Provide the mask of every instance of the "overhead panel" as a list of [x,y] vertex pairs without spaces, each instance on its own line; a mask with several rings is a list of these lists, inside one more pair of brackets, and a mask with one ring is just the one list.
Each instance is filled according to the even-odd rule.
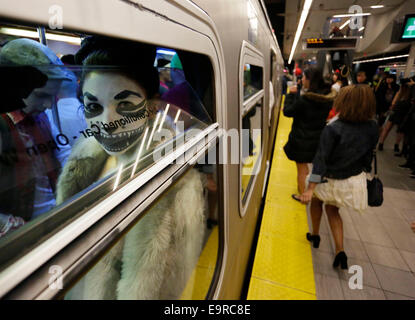
[[316,50],[344,50],[355,49],[357,42],[357,38],[330,38],[326,39],[320,38],[307,38],[303,40],[303,50],[309,49]]

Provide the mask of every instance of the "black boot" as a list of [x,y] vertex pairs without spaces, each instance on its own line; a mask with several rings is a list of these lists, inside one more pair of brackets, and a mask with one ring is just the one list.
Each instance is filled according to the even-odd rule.
[[307,233],[306,236],[307,240],[313,243],[313,247],[315,248],[319,248],[320,240],[321,240],[319,235],[312,235],[309,233]]
[[347,256],[344,251],[342,251],[337,254],[333,263],[333,267],[335,268],[339,266],[340,263],[341,269],[348,269],[347,258]]
[[395,153],[399,153],[400,152],[399,147],[398,143],[397,145],[396,143],[394,146],[394,151]]

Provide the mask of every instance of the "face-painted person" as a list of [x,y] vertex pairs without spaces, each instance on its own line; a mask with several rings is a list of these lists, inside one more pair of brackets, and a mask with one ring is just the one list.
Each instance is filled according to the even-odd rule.
[[[85,117],[90,131],[75,144],[73,151],[59,179],[57,200],[62,202],[119,167],[121,163],[128,165],[134,161],[140,147],[150,145],[149,150],[162,142],[148,140],[155,123],[157,108],[152,108],[159,89],[159,80],[157,72],[153,65],[156,53],[155,48],[147,45],[101,37],[92,37],[84,40],[76,58],[84,67],[81,86],[84,103]],[[204,232],[204,204],[202,174],[193,169],[153,206],[150,210],[108,254],[67,294],[66,299],[174,299],[179,298],[200,254]],[[169,129],[169,119],[164,119],[163,127]],[[120,261],[123,268],[115,268]],[[160,102],[164,109],[167,106]]]

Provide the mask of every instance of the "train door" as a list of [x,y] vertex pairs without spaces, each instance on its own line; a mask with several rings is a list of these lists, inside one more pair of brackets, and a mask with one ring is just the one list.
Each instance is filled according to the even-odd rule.
[[[263,142],[264,118],[268,109],[264,104],[265,95],[264,88],[264,61],[262,53],[245,40],[242,45],[240,64],[240,87],[239,91],[240,101],[240,155],[240,213],[241,217],[245,216],[258,177],[261,171],[263,156],[264,146]],[[258,197],[252,197],[256,201]]]
[[[49,88],[41,96],[57,106],[58,116],[49,116],[45,107],[30,115],[31,131],[22,130],[27,119],[16,118],[20,110],[2,113],[11,133],[7,139],[17,145],[25,137],[30,136],[33,144],[20,146],[16,155],[24,157],[25,162],[7,163],[9,172],[17,177],[22,169],[34,177],[28,181],[34,190],[7,184],[13,195],[35,193],[20,200],[30,208],[28,215],[21,217],[21,208],[10,203],[10,221],[23,222],[0,237],[0,297],[15,299],[201,299],[213,297],[220,279],[220,269],[226,259],[225,252],[226,197],[222,193],[226,168],[217,163],[219,128],[225,119],[226,87],[224,77],[224,59],[215,28],[208,15],[187,1],[110,1],[44,1],[28,11],[26,0],[2,1],[0,67],[24,65],[43,82],[28,91],[40,99],[38,88]],[[7,65],[17,51],[27,50],[26,55]],[[49,41],[47,46],[39,46],[39,29]],[[37,64],[39,56],[46,56],[49,66]],[[64,65],[62,55],[75,59]],[[64,22],[57,31],[53,22]],[[41,144],[35,139],[47,136]],[[2,150],[2,156],[15,149]],[[45,185],[53,178],[54,186]],[[34,107],[42,105],[37,99]]]

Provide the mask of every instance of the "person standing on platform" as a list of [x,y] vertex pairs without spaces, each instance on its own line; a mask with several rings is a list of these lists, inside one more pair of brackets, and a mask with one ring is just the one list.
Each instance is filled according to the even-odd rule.
[[[399,90],[400,86],[396,84],[396,75],[392,74],[387,74],[385,82],[381,83],[376,93],[376,112],[378,120],[379,127],[382,127],[386,120],[387,116],[387,112],[392,105],[395,96]],[[378,150],[381,151],[383,150],[383,144],[379,144]]]
[[[306,69],[302,78],[303,90],[296,87],[291,87],[285,101],[285,106],[283,112],[285,116],[294,118],[288,142],[284,147],[284,151],[289,159],[296,162],[297,168],[297,175],[298,191],[300,195],[305,191],[305,179],[308,173],[308,163],[311,163],[317,150],[321,132],[324,128],[326,124],[326,120],[337,92],[329,87],[331,86],[324,82],[321,72],[316,69]],[[300,201],[298,195],[292,194],[293,199]]]
[[346,207],[358,212],[363,212],[368,207],[367,182],[366,172],[370,172],[373,154],[378,138],[378,126],[374,119],[376,107],[375,97],[371,88],[367,85],[352,85],[341,89],[339,95],[334,102],[334,106],[339,113],[337,118],[327,125],[322,132],[317,153],[313,161],[313,169],[311,175],[307,176],[308,184],[307,190],[299,197],[304,204],[311,202],[310,208],[312,225],[312,233],[307,233],[306,238],[313,243],[314,248],[318,248],[320,242],[319,229],[324,205],[336,247],[336,256],[333,263],[333,268],[341,265],[341,269],[347,269],[347,257],[344,251],[343,242],[343,228],[342,219],[339,213],[339,207]]

